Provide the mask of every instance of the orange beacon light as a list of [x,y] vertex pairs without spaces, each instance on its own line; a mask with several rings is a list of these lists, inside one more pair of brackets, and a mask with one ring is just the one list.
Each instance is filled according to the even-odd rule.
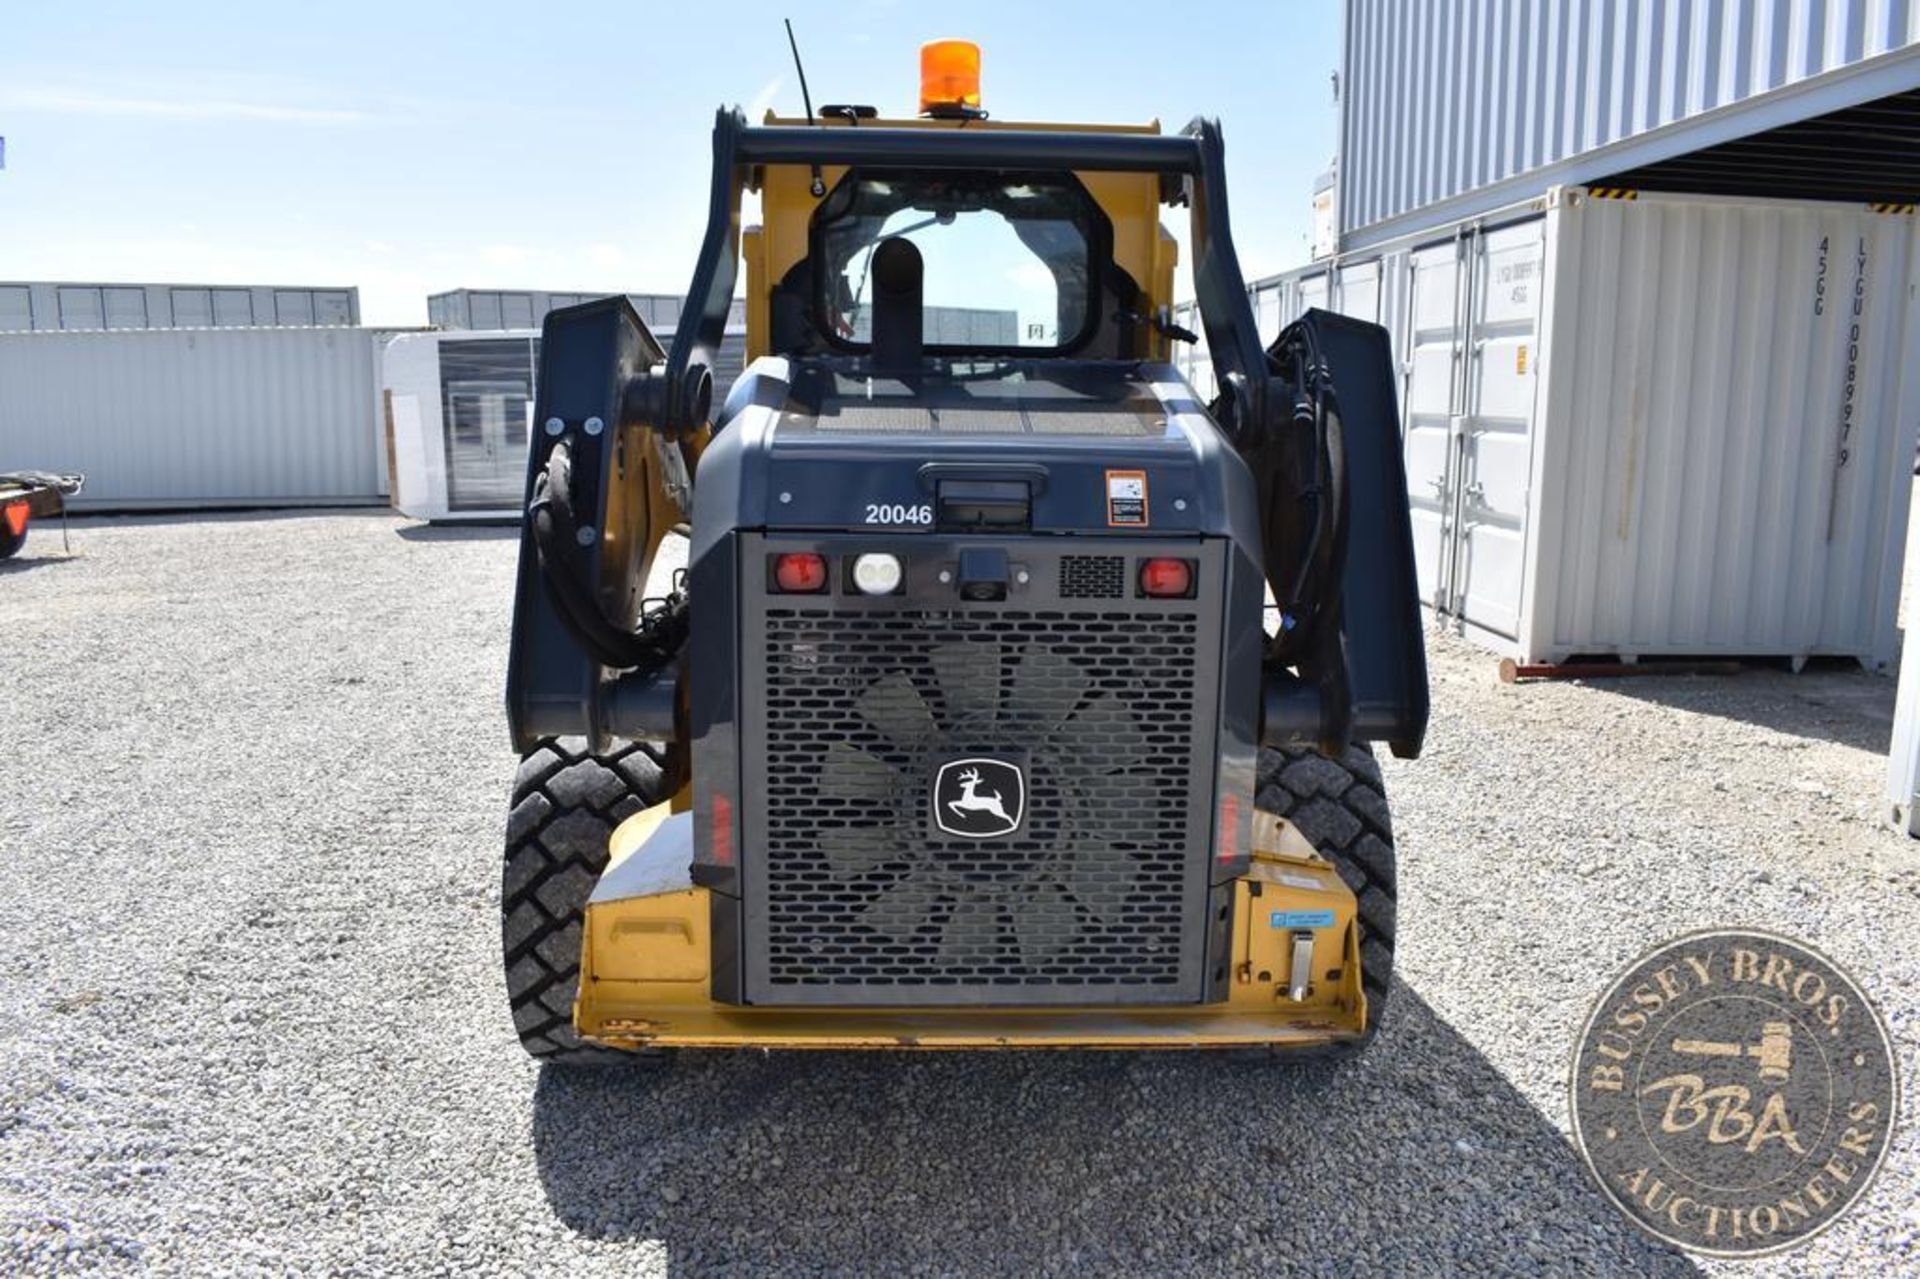
[[956,39],[929,41],[922,45],[920,53],[921,78],[920,114],[934,118],[964,118],[982,116],[980,90],[980,48],[974,42]]

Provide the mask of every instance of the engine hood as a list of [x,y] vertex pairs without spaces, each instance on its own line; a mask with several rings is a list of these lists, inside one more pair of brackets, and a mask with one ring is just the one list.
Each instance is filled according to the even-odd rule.
[[887,529],[905,533],[937,531],[943,485],[969,482],[1025,485],[1030,505],[1027,532],[1159,536],[1184,533],[1225,536],[1258,546],[1253,485],[1248,469],[1170,364],[1032,361],[945,365],[916,377],[871,375],[848,363],[770,358],[755,362],[735,385],[696,476],[695,547],[734,528],[814,530]]

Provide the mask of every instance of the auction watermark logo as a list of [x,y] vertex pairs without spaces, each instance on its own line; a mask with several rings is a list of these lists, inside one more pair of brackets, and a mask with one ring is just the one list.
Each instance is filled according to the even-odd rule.
[[1676,1247],[1716,1256],[1752,1256],[1797,1246],[1830,1225],[1862,1197],[1886,1155],[1898,1107],[1897,1073],[1885,1026],[1856,983],[1825,957],[1798,942],[1750,930],[1719,930],[1676,938],[1639,959],[1597,1002],[1580,1037],[1571,1079],[1574,1138],[1601,1189],[1635,1224]]

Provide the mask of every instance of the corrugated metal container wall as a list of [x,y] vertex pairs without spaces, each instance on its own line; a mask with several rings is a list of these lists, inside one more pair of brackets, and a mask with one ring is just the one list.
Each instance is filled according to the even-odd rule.
[[[1422,603],[1492,648],[1525,660],[1560,660],[1577,654],[1847,656],[1878,663],[1893,657],[1908,487],[1920,400],[1920,218],[1843,204],[1644,195],[1632,201],[1594,199],[1576,187],[1468,224],[1388,243],[1376,256],[1314,266],[1252,285],[1263,333],[1329,296],[1336,310],[1384,324],[1392,341]],[[1182,362],[1198,389],[1212,388],[1203,345]]]
[[[1387,326],[1392,335],[1395,329],[1389,318],[1399,314],[1404,304],[1404,274],[1383,272],[1380,258],[1344,265],[1316,264],[1250,283],[1248,290],[1261,341],[1270,344],[1285,326],[1311,307],[1319,307]],[[1174,321],[1200,337],[1199,342],[1177,347],[1173,362],[1203,398],[1210,399],[1217,389],[1196,305],[1190,301],[1175,307]]]
[[[457,289],[427,297],[429,321],[433,327],[449,330],[507,331],[539,327],[549,312],[616,294],[600,293]],[[669,344],[684,306],[681,295],[627,293],[627,299],[658,340]],[[736,299],[730,312],[729,327],[742,327],[745,323],[744,299]]]
[[[1284,327],[1309,308],[1319,307],[1387,326],[1393,332],[1391,320],[1404,306],[1404,275],[1382,271],[1381,258],[1336,266],[1320,263],[1253,282],[1248,289],[1261,341],[1270,344]],[[1204,337],[1200,342],[1177,349],[1174,362],[1197,390],[1210,397],[1215,389]],[[1175,322],[1197,334],[1202,332],[1195,304],[1190,302],[1175,308]]]
[[[1598,148],[1901,48],[1920,39],[1920,4],[1910,0],[1544,0],[1347,0],[1338,207],[1344,247],[1350,234]],[[1552,182],[1591,180],[1600,173],[1569,173],[1538,181],[1530,195]],[[1469,212],[1439,210],[1425,226]]]
[[1920,301],[1916,301],[1916,220],[1840,205],[1655,199],[1630,202],[1587,200],[1575,194],[1549,215],[1552,253],[1535,477],[1540,530],[1532,555],[1529,650],[1556,658],[1577,651],[1832,654],[1892,659],[1915,423],[1920,421]]
[[334,288],[49,282],[23,283],[0,282],[0,331],[52,331],[291,326],[352,327],[360,322],[356,288]]
[[74,509],[373,503],[386,491],[386,461],[381,430],[379,352],[394,330],[243,329],[0,334],[0,466],[86,472],[87,484]]

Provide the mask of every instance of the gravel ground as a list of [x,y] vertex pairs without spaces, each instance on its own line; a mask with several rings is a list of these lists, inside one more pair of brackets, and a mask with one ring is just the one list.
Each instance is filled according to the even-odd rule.
[[[1356,1065],[1277,1067],[1186,1055],[698,1055],[660,1073],[541,1074],[513,1042],[497,960],[497,855],[512,764],[500,704],[514,542],[503,530],[426,530],[379,513],[80,521],[70,561],[45,529],[0,574],[0,674],[9,720],[0,787],[0,1271],[861,1271],[1688,1271],[1700,1264],[1641,1239],[1590,1187],[1566,1136],[1565,1066],[1589,1001],[1642,949],[1691,927],[1749,922],[1823,947],[1875,993],[1911,1070],[1920,1017],[1920,851],[1876,824],[1892,682],[1856,672],[1506,688],[1489,656],[1443,637],[1433,641],[1435,720],[1426,759],[1386,765],[1404,859],[1399,983],[1382,1037]],[[1920,1267],[1919,1155],[1909,1121],[1868,1202],[1806,1249],[1760,1264],[1761,1271],[1863,1273]]]

